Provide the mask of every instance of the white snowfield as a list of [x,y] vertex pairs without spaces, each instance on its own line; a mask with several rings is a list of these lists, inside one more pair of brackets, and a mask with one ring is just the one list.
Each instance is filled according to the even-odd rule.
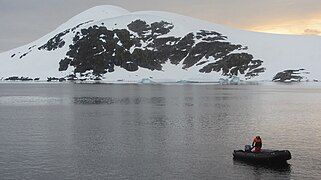
[[[310,73],[306,75],[309,80],[317,79],[321,80],[321,37],[315,36],[281,35],[252,32],[234,29],[188,17],[172,13],[153,11],[148,11],[130,12],[122,8],[113,6],[106,5],[92,8],[72,18],[47,35],[29,44],[0,54],[0,79],[2,79],[13,76],[36,78],[44,80],[48,77],[64,77],[74,72],[70,66],[66,71],[60,72],[58,71],[60,59],[64,59],[74,36],[76,32],[83,28],[87,28],[96,24],[101,26],[102,22],[108,29],[112,30],[117,28],[122,29],[128,29],[127,25],[133,21],[140,19],[149,23],[164,21],[172,23],[175,26],[167,36],[183,37],[190,32],[197,32],[201,30],[215,31],[227,37],[227,41],[236,44],[240,44],[249,48],[246,50],[242,50],[254,56],[254,59],[259,59],[263,61],[263,66],[267,69],[257,77],[250,79],[253,81],[271,81],[274,75],[285,70],[292,69],[304,69]],[[182,69],[182,64],[174,65],[168,62],[163,67],[163,71],[153,71],[142,68],[135,72],[129,72],[122,68],[116,67],[114,72],[104,74],[103,81],[109,82],[139,82],[147,78],[155,82],[167,82],[186,81],[211,82],[218,81],[222,76],[220,72],[204,73],[200,73],[198,68],[194,66],[186,70]],[[39,47],[46,43],[49,39],[66,30],[89,21],[91,22],[79,26],[74,32],[67,33],[63,38],[66,43],[66,45],[53,51],[42,50],[38,50]],[[25,56],[20,58],[25,52],[30,52]],[[208,63],[215,61],[210,58]],[[241,75],[240,79],[245,79]],[[14,53],[15,57],[11,57]]]

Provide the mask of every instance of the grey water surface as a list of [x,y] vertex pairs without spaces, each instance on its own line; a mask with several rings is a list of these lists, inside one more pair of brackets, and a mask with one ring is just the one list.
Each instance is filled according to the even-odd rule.
[[[0,179],[255,179],[321,179],[321,85],[274,84],[229,86],[213,85],[150,85],[80,84],[66,83],[62,84],[0,83]],[[234,161],[232,155],[233,149],[243,149],[245,144],[250,144],[255,135],[261,135],[263,142],[263,147],[273,149],[287,149],[291,151],[292,158],[285,167],[277,167],[261,166]]]

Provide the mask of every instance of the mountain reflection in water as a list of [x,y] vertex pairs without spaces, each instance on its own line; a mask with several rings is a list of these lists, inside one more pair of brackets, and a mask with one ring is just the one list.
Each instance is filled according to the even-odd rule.
[[[321,98],[321,86],[281,85],[276,84],[252,86],[188,85],[153,85],[71,84],[67,83],[57,84],[32,84],[6,83],[0,85],[0,173],[2,179],[73,179],[223,179],[253,179],[257,178],[276,179],[321,179],[321,154],[319,150],[321,146],[320,120]],[[287,149],[291,151],[292,157],[287,167],[268,167],[242,163],[233,161],[232,153],[234,149],[242,149],[258,133],[263,139],[263,148],[274,149]]]

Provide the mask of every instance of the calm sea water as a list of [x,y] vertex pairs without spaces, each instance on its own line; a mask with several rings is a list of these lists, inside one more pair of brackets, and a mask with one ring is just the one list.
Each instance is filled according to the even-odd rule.
[[[264,85],[227,86],[213,85],[120,85],[98,84],[11,84],[4,83],[0,85],[0,179],[251,179],[255,178],[284,179],[321,178],[321,86],[293,85],[282,85],[278,84]],[[233,161],[232,156],[233,149],[242,149],[245,144],[249,144],[255,135],[261,135],[264,148],[291,150],[292,156],[288,166],[279,168],[259,166]]]

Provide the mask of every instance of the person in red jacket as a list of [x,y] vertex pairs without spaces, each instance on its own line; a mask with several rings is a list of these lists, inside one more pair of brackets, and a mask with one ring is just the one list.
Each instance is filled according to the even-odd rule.
[[260,137],[261,136],[256,136],[253,141],[252,146],[253,147],[254,147],[253,153],[254,152],[261,152],[262,145],[262,141]]

